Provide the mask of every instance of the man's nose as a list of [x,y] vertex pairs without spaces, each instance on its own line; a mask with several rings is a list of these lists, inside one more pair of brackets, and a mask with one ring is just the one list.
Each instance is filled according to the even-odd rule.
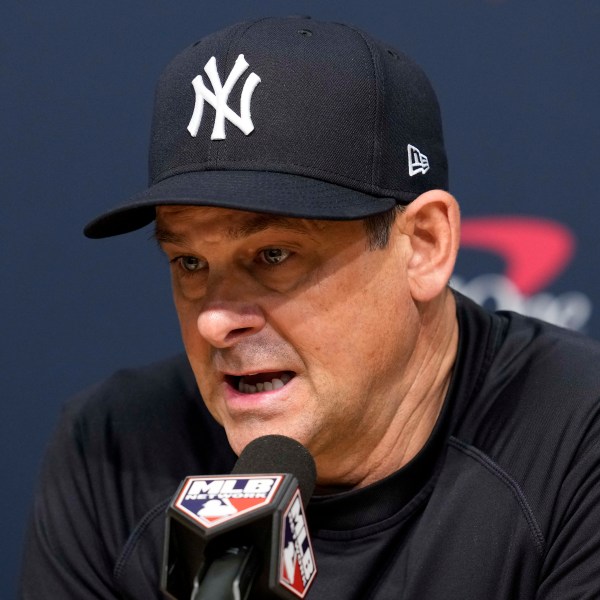
[[207,296],[197,320],[197,325],[200,335],[214,347],[223,348],[232,346],[243,338],[259,332],[264,326],[266,322],[265,316],[261,308],[256,303],[240,297],[246,291],[237,287],[237,293],[232,284],[228,285],[220,282],[225,285],[215,286]]

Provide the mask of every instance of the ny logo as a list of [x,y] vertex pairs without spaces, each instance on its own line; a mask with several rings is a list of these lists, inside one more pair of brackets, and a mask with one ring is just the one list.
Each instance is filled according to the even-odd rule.
[[216,61],[214,55],[207,63],[204,69],[212,85],[214,93],[205,86],[201,75],[196,76],[192,82],[196,95],[194,110],[187,129],[193,137],[197,136],[203,115],[204,101],[208,102],[215,110],[215,117],[211,140],[225,140],[225,118],[236,126],[246,135],[250,134],[254,128],[250,113],[250,104],[253,93],[261,78],[253,72],[249,75],[242,89],[240,107],[240,115],[236,114],[227,104],[230,93],[241,76],[249,66],[242,53],[237,59],[231,72],[223,86],[217,72]]

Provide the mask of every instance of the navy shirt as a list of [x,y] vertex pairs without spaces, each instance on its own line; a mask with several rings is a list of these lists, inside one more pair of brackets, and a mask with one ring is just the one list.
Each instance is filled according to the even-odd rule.
[[[416,599],[438,600],[596,599],[600,597],[600,345],[580,335],[513,313],[491,314],[456,293],[459,328],[459,348],[449,392],[433,432],[420,453],[401,470],[366,488],[325,496],[315,495],[306,510],[319,572],[307,598],[314,600]],[[144,369],[124,371],[68,403],[46,457],[27,538],[21,585],[22,599],[162,598],[159,588],[166,506],[185,475],[230,473],[236,459],[222,430],[205,409],[186,358],[181,356]]]

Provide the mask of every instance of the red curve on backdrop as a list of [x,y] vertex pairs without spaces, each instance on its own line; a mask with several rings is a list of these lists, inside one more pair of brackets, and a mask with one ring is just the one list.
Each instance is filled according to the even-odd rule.
[[502,257],[506,263],[506,275],[524,295],[530,295],[545,287],[562,272],[573,256],[575,247],[575,239],[572,233],[563,225],[554,221],[537,218],[521,217],[485,217],[463,219],[461,231],[461,245],[493,252]]

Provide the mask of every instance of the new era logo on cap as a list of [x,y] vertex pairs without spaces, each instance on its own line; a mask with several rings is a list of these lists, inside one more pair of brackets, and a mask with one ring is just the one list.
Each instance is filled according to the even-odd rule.
[[426,174],[430,167],[428,157],[422,153],[414,146],[409,144],[407,145],[408,157],[409,174],[411,177],[417,174]]

